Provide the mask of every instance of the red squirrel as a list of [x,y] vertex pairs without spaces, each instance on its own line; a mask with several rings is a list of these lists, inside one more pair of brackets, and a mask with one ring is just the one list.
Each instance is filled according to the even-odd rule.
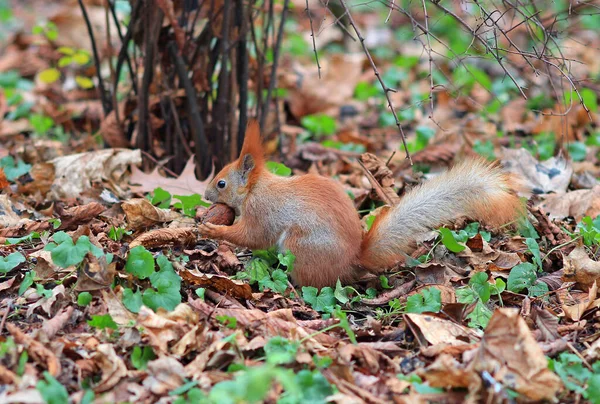
[[214,203],[223,203],[234,209],[238,219],[231,227],[207,223],[199,225],[199,231],[205,237],[224,240],[252,249],[264,249],[275,246],[281,251],[290,250],[296,257],[292,277],[298,286],[332,287],[339,278],[342,283],[353,282],[365,271],[377,273],[393,267],[413,249],[419,235],[462,216],[493,225],[500,225],[515,219],[521,211],[521,203],[511,188],[512,178],[498,166],[481,160],[468,160],[406,193],[399,204],[380,213],[367,233],[363,231],[358,212],[340,184],[328,178],[312,174],[288,177],[277,176],[266,169],[263,147],[258,122],[250,121],[239,158],[222,169],[209,184],[204,197]]

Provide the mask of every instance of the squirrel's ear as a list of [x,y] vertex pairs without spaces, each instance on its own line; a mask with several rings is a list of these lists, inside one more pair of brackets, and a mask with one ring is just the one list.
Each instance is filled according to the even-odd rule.
[[248,180],[252,171],[256,166],[254,158],[251,154],[245,154],[240,157],[240,162],[239,169],[245,186],[248,182]]

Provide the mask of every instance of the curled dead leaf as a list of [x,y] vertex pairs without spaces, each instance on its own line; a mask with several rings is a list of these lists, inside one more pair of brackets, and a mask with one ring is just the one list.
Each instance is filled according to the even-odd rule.
[[181,216],[179,213],[166,209],[162,209],[154,206],[146,198],[136,198],[122,203],[122,208],[126,215],[129,227],[133,229],[137,229],[149,227],[159,223],[169,222]]
[[132,241],[129,245],[129,249],[142,245],[147,248],[172,245],[185,246],[193,245],[197,240],[198,236],[196,228],[164,228],[160,229],[156,229],[142,234]]
[[29,355],[34,361],[47,370],[52,376],[57,377],[61,372],[61,365],[59,360],[52,350],[48,349],[40,342],[34,339],[20,330],[17,326],[11,323],[7,323],[6,327],[14,339],[16,344],[22,345],[27,351]]

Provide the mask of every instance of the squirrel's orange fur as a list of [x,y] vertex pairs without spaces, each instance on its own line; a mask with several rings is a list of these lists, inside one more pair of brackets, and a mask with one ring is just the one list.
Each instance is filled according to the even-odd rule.
[[232,226],[220,226],[207,223],[199,226],[200,232],[206,237],[226,240],[235,244],[255,249],[265,249],[275,245],[282,251],[289,249],[296,257],[292,277],[298,285],[319,287],[335,285],[338,278],[343,282],[355,280],[363,270],[378,272],[392,267],[410,252],[418,236],[431,229],[450,222],[457,217],[464,216],[496,225],[503,224],[516,218],[521,210],[520,200],[511,191],[512,179],[497,166],[480,160],[466,161],[407,193],[398,205],[380,214],[369,232],[364,235],[359,216],[350,199],[339,184],[328,178],[311,174],[301,176],[281,177],[270,173],[264,166],[264,155],[258,125],[254,120],[248,126],[240,157],[217,174],[208,186],[205,196],[209,201],[224,203],[233,208],[240,217]]

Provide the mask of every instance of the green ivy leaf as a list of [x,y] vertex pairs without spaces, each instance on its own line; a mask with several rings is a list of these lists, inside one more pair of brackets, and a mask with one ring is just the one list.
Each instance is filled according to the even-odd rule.
[[140,279],[145,279],[154,273],[154,260],[152,254],[144,247],[140,245],[133,248],[129,253],[125,267],[126,272],[130,273]]
[[49,243],[45,248],[45,250],[51,251],[52,262],[62,268],[66,268],[80,264],[83,260],[88,252],[92,251],[96,257],[99,249],[95,245],[93,250],[92,245],[87,236],[80,236],[76,243],[74,243],[71,237],[64,232],[57,232],[53,237],[54,243]]
[[35,271],[30,271],[25,274],[18,291],[18,296],[22,296],[27,289],[34,283]]
[[142,300],[142,295],[140,291],[133,292],[132,288],[123,288],[123,294],[122,298],[123,304],[128,310],[134,313],[139,313],[141,307],[143,303]]
[[73,60],[76,64],[80,65],[84,65],[90,62],[90,56],[87,52],[79,50],[81,51],[79,51],[73,55]]
[[277,257],[277,258],[280,264],[284,265],[287,269],[288,273],[292,271],[296,257],[295,256],[290,250],[286,250],[283,254],[278,252]]
[[537,279],[536,274],[536,268],[532,263],[525,262],[513,267],[509,274],[507,287],[509,291],[517,293],[523,290],[531,287]]
[[589,379],[587,385],[586,394],[589,401],[593,404],[600,404],[600,374],[593,374]]
[[118,326],[109,313],[104,315],[93,315],[91,320],[88,320],[87,323],[91,326],[98,329],[102,329],[108,328],[114,330],[118,330]]
[[12,182],[23,175],[28,174],[32,166],[23,162],[23,161],[19,159],[15,162],[12,156],[7,156],[0,159],[0,168],[2,168],[6,176],[7,180]]
[[483,303],[487,303],[489,301],[491,292],[490,289],[490,284],[488,281],[488,275],[484,272],[479,272],[470,279],[469,284],[477,294]]
[[264,290],[265,287],[279,293],[283,294],[287,290],[288,284],[288,279],[287,275],[284,271],[280,269],[275,269],[272,273],[270,277],[265,277],[259,281],[259,286],[260,290]]
[[20,264],[26,261],[26,258],[19,252],[14,252],[5,257],[0,257],[0,273],[6,273],[8,272]]
[[271,161],[267,161],[265,165],[268,170],[272,173],[283,177],[287,177],[291,175],[292,173],[292,169],[288,167],[281,163]]
[[138,370],[146,370],[148,361],[155,360],[156,356],[150,346],[144,346],[143,348],[138,345],[136,345],[133,349],[131,356],[131,361],[133,366]]
[[531,238],[527,238],[526,237],[525,242],[529,250],[532,254],[534,258],[534,260],[538,268],[538,270],[542,270],[542,262],[540,252],[540,248],[538,243],[535,239]]
[[169,192],[159,187],[154,189],[153,194],[151,201],[152,204],[161,208],[165,209],[169,208],[172,196]]
[[406,311],[410,313],[416,313],[431,312],[436,313],[441,310],[441,293],[439,289],[431,287],[427,289],[423,289],[421,293],[419,293],[412,295],[407,298]]
[[63,54],[66,55],[71,56],[75,54],[75,50],[73,48],[64,46],[60,46],[57,50],[58,52]]
[[493,313],[481,300],[478,300],[476,305],[472,312],[466,317],[469,321],[469,326],[475,328],[485,328],[488,324],[491,317]]
[[41,380],[36,383],[36,388],[40,393],[42,397],[47,404],[64,404],[69,402],[69,396],[67,391],[65,387],[52,376],[49,372],[45,371],[43,374],[45,380]]
[[267,362],[275,365],[279,365],[291,363],[296,359],[296,355],[300,344],[296,341],[293,342],[281,336],[276,336],[267,341],[264,347]]
[[145,291],[142,296],[142,303],[155,311],[159,308],[163,308],[169,311],[174,310],[177,305],[181,303],[181,295],[180,291],[181,285],[181,278],[175,272],[170,262],[166,256],[160,255],[157,259],[158,266],[162,269],[150,275],[150,282],[155,289],[149,289]]
[[301,119],[301,124],[315,136],[319,137],[324,136],[329,136],[335,134],[337,126],[335,119],[327,115],[323,114],[307,115]]
[[336,285],[334,293],[335,298],[342,304],[346,304],[350,299],[348,295],[348,294],[352,289],[348,287],[343,287],[340,280],[338,279],[336,283]]
[[467,247],[459,244],[455,239],[452,233],[449,229],[445,228],[439,228],[438,230],[441,236],[442,243],[451,251],[457,253],[462,251]]
[[541,296],[549,292],[549,290],[548,285],[544,282],[540,281],[536,281],[529,289],[529,294],[530,296],[535,297]]
[[202,200],[201,196],[198,194],[191,195],[173,195],[173,198],[177,199],[181,202],[174,203],[174,207],[182,210],[185,215],[190,217],[194,217],[196,213],[196,207],[201,206],[205,204]]
[[316,288],[312,287],[302,287],[302,292],[304,301],[311,305],[313,309],[319,312],[330,313],[332,312],[334,308],[336,303],[336,299],[333,291],[331,287],[325,287],[321,289],[320,294]]

